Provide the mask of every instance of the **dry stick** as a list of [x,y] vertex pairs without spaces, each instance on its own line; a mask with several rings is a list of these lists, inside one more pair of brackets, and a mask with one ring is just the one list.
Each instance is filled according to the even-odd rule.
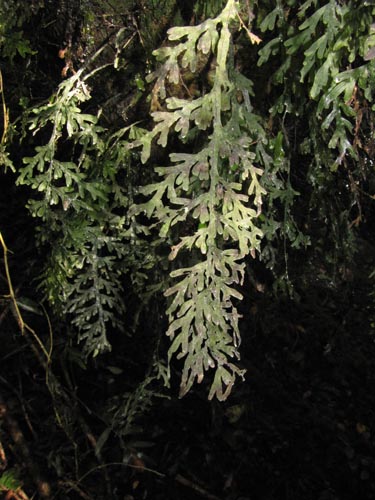
[[[12,308],[12,304],[9,300],[9,297],[6,302],[7,305],[6,305],[4,309],[0,315],[0,326],[6,318],[9,312]],[[21,286],[18,286],[16,290],[15,291],[15,296],[17,296],[20,290]],[[0,278],[7,282],[7,280],[0,272]]]
[[[3,249],[4,259],[4,264],[5,272],[9,290],[9,295],[3,297],[10,299],[15,315],[17,321],[22,334],[23,336],[25,331],[29,332],[34,338],[38,344],[43,353],[47,359],[47,364],[51,363],[50,362],[50,353],[48,353],[46,349],[36,333],[27,323],[25,323],[22,317],[16,298],[10,275],[8,260],[8,249],[6,245],[1,232],[0,233],[0,243]],[[51,329],[50,331],[50,337],[51,335]]]
[[2,444],[0,440],[0,471],[3,471],[7,466],[7,458]]
[[166,474],[161,473],[153,469],[143,466],[134,465],[122,462],[112,462],[104,464],[94,467],[81,476],[78,480],[78,484],[82,482],[86,477],[98,470],[104,468],[114,466],[120,466],[137,470],[149,472],[157,476],[163,478],[167,478]]
[[6,105],[4,94],[3,84],[3,80],[1,70],[0,71],[0,92],[2,101],[3,115],[3,131],[0,143],[1,145],[5,143],[6,142],[7,134],[9,123],[9,111]]
[[[36,484],[41,498],[49,498],[51,489],[48,483],[41,478],[39,470],[37,466],[33,461],[30,452],[23,434],[17,422],[10,413],[7,405],[0,395],[0,404],[2,411],[8,430],[26,465],[30,472],[32,477]],[[48,367],[51,357],[51,352],[47,352],[43,344],[33,329],[25,323],[20,312],[16,298],[16,294],[14,290],[10,274],[8,260],[8,249],[6,245],[1,232],[0,233],[0,243],[3,249],[5,274],[10,294],[4,297],[10,300],[13,311],[22,334],[23,336],[26,331],[32,334],[46,358],[46,362],[40,355],[40,352],[30,340],[28,336],[26,336],[27,341],[31,346],[39,361],[46,369],[48,375]],[[52,340],[52,332],[50,327],[50,335]]]
[[16,314],[17,321],[19,325],[22,334],[24,334],[25,326],[24,322],[17,303],[10,275],[9,267],[8,262],[8,249],[6,245],[1,232],[0,233],[0,242],[2,246],[4,255],[4,264],[7,282],[9,290],[9,295],[3,297],[10,299],[13,304],[14,309]]

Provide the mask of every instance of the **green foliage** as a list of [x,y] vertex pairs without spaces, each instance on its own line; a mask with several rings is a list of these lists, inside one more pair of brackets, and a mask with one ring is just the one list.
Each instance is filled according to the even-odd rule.
[[4,472],[3,472],[0,477],[0,491],[15,491],[22,486],[22,485],[17,477],[17,475],[12,470],[8,470]]
[[[336,169],[348,154],[354,159],[358,159],[356,144],[350,137],[355,127],[355,121],[358,116],[357,101],[363,95],[366,100],[372,101],[370,78],[372,63],[363,63],[374,44],[374,37],[371,23],[375,11],[373,6],[365,2],[360,4],[351,1],[342,3],[333,1],[319,3],[323,4],[318,8],[317,2],[308,1],[299,7],[296,21],[288,26],[286,15],[282,14],[281,3],[263,19],[260,25],[262,31],[274,29],[275,21],[279,19],[278,30],[286,34],[272,39],[261,49],[258,64],[262,65],[276,54],[282,55],[283,63],[273,75],[273,81],[278,84],[287,79],[294,88],[287,86],[274,106],[274,111],[301,113],[307,96],[303,94],[302,86],[307,87],[310,98],[317,101],[315,112],[319,122],[311,127],[312,134],[323,135],[324,147],[328,142],[328,148],[336,152],[336,156],[329,160],[331,168]],[[295,92],[299,97],[291,107],[286,104],[290,102],[290,90]],[[291,69],[300,82],[290,78]]]
[[151,409],[154,403],[155,398],[166,398],[166,396],[157,391],[158,380],[162,380],[166,385],[168,382],[168,376],[166,367],[160,362],[155,361],[150,371],[142,381],[130,392],[126,392],[109,400],[107,410],[104,419],[108,422],[108,426],[103,432],[97,443],[95,451],[98,455],[112,432],[120,439],[122,448],[128,453],[133,441],[136,440],[137,435],[142,435],[143,429],[140,421],[140,417],[144,417]]
[[[53,242],[42,277],[41,285],[47,298],[61,317],[67,315],[78,332],[78,339],[83,342],[86,354],[96,355],[111,348],[106,335],[109,325],[119,330],[123,330],[124,303],[121,291],[123,274],[126,270],[128,251],[125,241],[134,231],[118,210],[127,207],[128,201],[125,186],[118,182],[118,176],[126,176],[128,153],[123,139],[126,129],[119,131],[111,138],[99,124],[97,116],[81,112],[80,106],[90,98],[89,90],[81,71],[61,83],[58,90],[48,103],[31,110],[28,127],[36,137],[50,135],[45,143],[35,147],[35,155],[23,158],[24,165],[19,169],[17,183],[30,186],[37,196],[30,199],[28,205],[31,214],[43,222],[39,230],[39,243],[42,248]],[[67,149],[70,157],[65,161]]]
[[32,48],[29,40],[25,39],[22,28],[23,24],[29,20],[32,15],[36,13],[43,4],[40,0],[26,3],[19,0],[6,0],[1,3],[0,8],[0,51],[1,55],[12,63],[15,57],[18,55],[24,58],[28,55],[37,53]]
[[[170,275],[179,281],[166,291],[165,295],[173,298],[167,312],[170,324],[167,334],[173,342],[169,351],[169,357],[178,352],[178,358],[185,358],[180,395],[187,394],[195,381],[202,382],[205,370],[215,369],[215,377],[209,396],[224,400],[230,392],[236,377],[245,373],[231,361],[239,357],[240,336],[238,326],[239,315],[233,301],[243,298],[236,288],[243,283],[244,265],[241,261],[250,253],[254,258],[263,234],[255,222],[261,212],[262,200],[265,190],[260,184],[262,157],[260,151],[266,141],[260,119],[254,112],[250,100],[253,84],[234,67],[231,27],[238,17],[238,4],[230,0],[220,15],[197,26],[173,28],[167,33],[171,44],[155,51],[155,56],[162,64],[148,77],[149,81],[156,80],[154,91],[165,102],[166,110],[152,112],[155,127],[133,144],[142,147],[142,162],[146,162],[150,155],[152,139],[157,138],[157,144],[166,147],[169,133],[177,132],[181,142],[189,145],[191,136],[200,138],[201,147],[192,153],[179,152],[170,154],[171,166],[155,168],[162,180],[142,188],[142,194],[151,197],[148,201],[137,206],[138,213],[145,212],[149,218],[155,218],[160,224],[159,236],[169,239],[174,232],[169,260],[173,261],[185,250],[190,250],[190,266],[176,268]],[[185,70],[196,73],[202,53],[207,59],[214,58],[213,86],[197,99],[168,97],[166,87],[170,84],[178,84]],[[191,234],[182,236],[175,242],[182,231],[177,229],[187,225],[192,228]]]
[[[371,2],[306,1],[302,4],[292,1],[278,3],[273,9],[261,11],[257,23],[267,39],[259,52],[258,66],[269,69],[268,89],[274,123],[281,122],[287,148],[287,159],[295,170],[291,172],[291,179],[299,177],[296,164],[309,165],[305,180],[311,187],[306,197],[311,214],[303,219],[308,234],[313,227],[315,241],[310,240],[314,246],[314,266],[317,257],[332,274],[330,279],[337,280],[338,269],[353,259],[356,251],[355,232],[362,219],[363,208],[373,174],[369,164],[372,154],[368,146],[373,140],[373,95],[372,88],[373,62],[371,52],[374,42],[372,22],[375,8]],[[333,255],[325,251],[328,241],[336,249]],[[315,223],[324,220],[327,225],[327,230]],[[290,210],[286,219],[291,222]],[[333,178],[330,172],[338,173]],[[295,202],[289,204],[291,210]],[[299,235],[295,241],[301,241]]]

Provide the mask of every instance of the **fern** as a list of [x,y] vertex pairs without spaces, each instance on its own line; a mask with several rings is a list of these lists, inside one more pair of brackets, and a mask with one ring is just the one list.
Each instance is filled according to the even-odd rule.
[[155,358],[150,368],[144,379],[139,383],[133,391],[125,392],[118,396],[111,398],[108,403],[108,407],[104,416],[107,426],[98,439],[95,451],[98,456],[113,431],[120,440],[123,448],[126,453],[129,451],[130,441],[134,439],[135,435],[143,431],[139,423],[140,418],[144,417],[151,409],[154,403],[155,398],[167,398],[164,394],[158,392],[157,387],[161,378],[164,385],[168,385],[168,378],[166,366]]
[[[86,354],[95,356],[110,349],[108,338],[108,327],[121,332],[124,328],[123,320],[125,309],[122,291],[124,276],[134,262],[137,230],[129,217],[125,215],[129,200],[128,192],[131,188],[131,180],[128,176],[129,154],[124,137],[128,129],[119,130],[111,137],[99,124],[97,116],[81,112],[83,104],[91,98],[89,87],[85,83],[88,77],[82,69],[60,84],[56,93],[47,103],[32,110],[28,126],[35,136],[43,138],[49,133],[49,139],[36,146],[34,155],[23,159],[24,166],[19,169],[17,183],[29,186],[36,194],[27,202],[31,214],[42,222],[38,227],[38,241],[41,249],[48,248],[45,268],[41,278],[41,288],[59,316],[69,319]],[[129,248],[128,242],[132,242],[133,246]]]
[[166,396],[160,393],[155,390],[155,385],[158,379],[162,378],[166,383],[166,367],[160,363],[154,363],[149,373],[133,392],[123,394],[121,398],[122,400],[120,404],[116,402],[114,406],[110,411],[112,414],[112,427],[116,433],[121,439],[126,441],[129,437],[137,432],[137,420],[140,416],[144,416],[151,408],[156,397],[165,398]]
[[[177,241],[172,242],[169,260],[173,262],[182,251],[190,251],[192,265],[172,270],[171,277],[178,280],[164,294],[172,299],[168,309],[169,325],[167,333],[172,342],[169,352],[169,358],[176,353],[178,358],[184,358],[180,395],[186,394],[195,382],[202,382],[206,370],[213,369],[215,373],[209,396],[224,400],[229,394],[237,376],[243,377],[244,373],[234,362],[239,359],[240,334],[238,325],[239,317],[235,302],[243,298],[237,288],[243,283],[244,269],[243,257],[259,250],[262,233],[256,222],[261,211],[264,189],[260,183],[262,172],[261,144],[266,142],[264,130],[251,105],[252,83],[234,68],[232,32],[239,17],[238,3],[230,0],[220,15],[197,26],[171,28],[167,33],[171,44],[154,52],[161,65],[148,79],[155,80],[154,96],[165,102],[165,109],[153,112],[154,128],[133,144],[142,147],[142,161],[146,162],[150,155],[151,142],[155,139],[159,145],[166,147],[169,134],[176,132],[182,143],[189,143],[189,136],[200,137],[201,149],[188,153],[175,152],[170,155],[171,166],[155,168],[161,180],[145,187],[140,191],[149,199],[137,207],[138,213],[143,212],[159,221],[159,235],[167,240],[174,239],[173,234],[181,234],[186,227],[193,227],[191,234],[181,236]],[[203,55],[207,61],[214,60],[213,86],[197,98],[166,97],[169,86],[178,84],[187,70],[195,74]]]
[[30,54],[36,53],[32,48],[29,40],[26,39],[22,30],[20,27],[29,20],[31,16],[39,10],[42,4],[38,2],[27,3],[16,0],[11,0],[0,3],[0,53],[4,58],[8,58],[11,64],[18,54],[23,58]]
[[[283,18],[280,4],[264,18],[260,26],[263,31],[274,29],[275,20],[279,17],[277,37],[273,39],[259,51],[260,57],[257,65],[261,66],[273,56],[278,54],[284,62],[272,76],[273,83],[279,84],[287,81],[291,70],[296,72],[294,83],[293,90],[283,85],[283,91],[273,107],[273,113],[302,113],[307,101],[302,89],[304,82],[308,84],[310,98],[318,102],[316,109],[310,113],[315,144],[327,143],[332,153],[326,154],[328,166],[334,171],[342,164],[346,156],[351,156],[354,160],[358,160],[356,147],[357,137],[351,142],[350,135],[355,130],[357,115],[355,108],[359,90],[364,93],[366,99],[372,101],[371,83],[372,73],[368,62],[363,64],[375,43],[375,36],[371,25],[375,9],[370,3],[364,2],[354,8],[351,3],[343,4],[333,1],[327,1],[310,16],[307,11],[313,2],[309,1],[299,7],[298,15],[299,25],[293,29]],[[283,42],[280,32],[285,33],[286,40]],[[290,93],[294,94],[294,104],[290,98]]]

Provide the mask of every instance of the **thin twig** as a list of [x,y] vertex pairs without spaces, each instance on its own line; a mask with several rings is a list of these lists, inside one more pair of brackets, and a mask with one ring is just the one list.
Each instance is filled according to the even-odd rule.
[[8,259],[8,253],[9,251],[6,245],[1,232],[0,233],[0,242],[3,249],[5,273],[9,290],[9,295],[4,297],[10,299],[12,307],[14,314],[19,326],[22,335],[24,335],[25,331],[29,332],[33,336],[43,353],[47,359],[47,363],[49,364],[51,359],[50,356],[43,344],[34,330],[26,323],[24,321],[22,316],[16,299],[16,295],[13,286],[10,274]]
[[121,462],[110,462],[110,463],[98,465],[99,466],[94,467],[80,477],[77,482],[78,484],[80,483],[89,475],[100,469],[107,467],[116,466],[121,466],[134,469],[137,470],[149,472],[157,476],[163,478],[167,478],[166,474],[161,473],[153,469],[148,468],[142,465],[143,466],[131,465],[133,464],[128,464]]
[[6,105],[4,93],[3,82],[2,73],[0,69],[0,92],[2,101],[3,115],[3,131],[1,139],[0,144],[4,144],[6,141],[9,124],[9,111]]

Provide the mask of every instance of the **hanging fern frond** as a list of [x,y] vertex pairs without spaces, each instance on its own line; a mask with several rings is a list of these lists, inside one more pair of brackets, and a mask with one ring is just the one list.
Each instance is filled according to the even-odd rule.
[[[142,161],[146,162],[150,156],[151,144],[154,139],[165,148],[170,134],[177,133],[182,143],[189,143],[189,136],[199,137],[202,147],[191,153],[170,153],[171,166],[155,168],[161,180],[143,187],[141,191],[149,199],[135,209],[159,220],[159,235],[167,240],[187,226],[193,228],[190,234],[181,236],[172,244],[169,258],[172,262],[183,251],[190,252],[193,265],[173,270],[170,277],[179,280],[164,293],[172,300],[167,312],[169,319],[168,334],[172,341],[169,357],[176,353],[184,362],[180,395],[186,394],[195,382],[201,382],[207,369],[216,371],[209,398],[227,399],[237,375],[243,378],[244,372],[235,363],[239,358],[240,335],[238,325],[239,316],[235,302],[243,298],[237,288],[242,285],[244,268],[243,260],[246,255],[259,251],[262,232],[257,223],[265,191],[260,182],[262,174],[262,162],[259,145],[266,141],[263,128],[251,105],[252,83],[235,68],[232,33],[239,18],[239,4],[231,0],[216,18],[207,20],[198,26],[176,27],[168,31],[169,45],[153,52],[161,64],[148,80],[155,80],[153,93],[166,109],[152,112],[155,127],[135,142],[134,146],[142,146]],[[200,78],[199,70],[202,54],[211,64],[211,87],[196,98],[190,95],[185,98],[168,95],[169,88],[183,80],[186,69]]]
[[[61,83],[56,93],[47,103],[33,109],[29,121],[29,128],[38,139],[47,136],[47,141],[41,140],[33,155],[23,159],[24,164],[18,171],[18,184],[29,186],[34,194],[27,204],[32,215],[41,221],[38,230],[38,239],[40,248],[50,247],[41,279],[41,288],[57,314],[68,321],[73,327],[86,355],[97,355],[111,349],[108,339],[108,330],[124,331],[125,303],[123,293],[124,274],[129,272],[134,283],[141,263],[137,262],[137,229],[126,211],[130,202],[132,180],[129,174],[129,152],[126,139],[127,128],[118,131],[111,135],[100,125],[97,116],[82,112],[82,106],[92,97],[86,81],[88,77],[83,68]],[[67,149],[70,157],[66,160]]]

